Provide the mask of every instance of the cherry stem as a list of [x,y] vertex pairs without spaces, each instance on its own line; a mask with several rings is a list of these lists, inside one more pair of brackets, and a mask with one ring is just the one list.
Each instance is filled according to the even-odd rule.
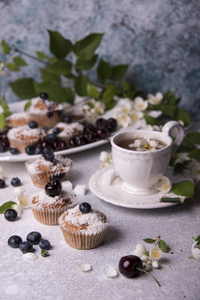
[[154,276],[143,269],[137,268],[137,270],[138,270],[145,273],[146,274],[150,276],[155,280],[159,287],[161,287],[160,283],[159,282]]

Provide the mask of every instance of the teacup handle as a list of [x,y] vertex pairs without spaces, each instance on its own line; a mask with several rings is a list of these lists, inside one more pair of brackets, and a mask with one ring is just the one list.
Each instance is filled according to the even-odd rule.
[[184,128],[179,122],[175,121],[168,121],[163,127],[162,132],[170,136],[170,134],[171,130],[175,128],[176,130],[176,135],[175,139],[172,144],[172,153],[176,151],[180,146],[184,138]]

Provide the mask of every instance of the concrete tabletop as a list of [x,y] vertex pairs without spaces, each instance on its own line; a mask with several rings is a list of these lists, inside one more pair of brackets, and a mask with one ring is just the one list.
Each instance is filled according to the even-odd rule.
[[[200,263],[193,259],[189,259],[193,242],[192,237],[200,236],[200,203],[199,198],[200,190],[197,186],[195,199],[191,200],[186,200],[183,204],[179,204],[165,208],[149,209],[131,209],[110,204],[94,195],[89,189],[88,183],[90,178],[100,167],[99,155],[101,151],[110,151],[110,144],[67,156],[73,160],[73,165],[68,178],[72,183],[74,188],[77,185],[85,185],[87,189],[86,195],[78,197],[78,203],[85,201],[89,202],[93,208],[104,212],[110,220],[110,226],[103,245],[93,250],[76,250],[69,247],[65,242],[59,226],[47,226],[40,224],[34,219],[31,209],[24,210],[20,218],[14,222],[5,221],[4,214],[0,215],[0,296],[0,300],[15,299],[38,299],[42,300],[65,299],[93,300],[150,299],[167,299],[174,300],[181,299],[196,300],[200,298],[200,289],[199,285],[200,273]],[[141,274],[135,278],[129,279],[120,274],[115,278],[107,278],[104,272],[104,267],[111,266],[118,270],[118,264],[121,257],[133,253],[135,246],[141,242],[148,250],[152,246],[144,242],[144,238],[155,238],[160,235],[170,249],[169,253],[163,253],[160,262],[160,268],[150,272],[161,283],[160,288],[150,276]],[[8,238],[12,235],[20,235],[24,241],[30,231],[39,231],[43,237],[51,242],[53,248],[49,251],[50,256],[44,258],[40,254],[39,246],[35,246],[35,253],[39,258],[34,261],[25,259],[19,249],[10,248],[7,244]],[[10,182],[13,177],[20,177],[24,189],[30,193],[39,190],[32,183],[30,178],[26,171],[24,162],[1,162],[0,165],[3,167],[7,186],[0,190],[0,205],[7,201],[14,200],[13,189]],[[82,272],[77,266],[83,263],[91,264],[92,268],[91,272]]]

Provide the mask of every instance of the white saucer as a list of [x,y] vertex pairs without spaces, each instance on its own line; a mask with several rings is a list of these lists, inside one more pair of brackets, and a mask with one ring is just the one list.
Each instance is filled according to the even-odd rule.
[[[154,194],[146,195],[136,195],[130,194],[126,192],[121,188],[123,181],[118,177],[115,178],[111,185],[103,185],[102,182],[104,173],[108,171],[108,168],[114,168],[112,167],[107,167],[102,169],[101,169],[91,176],[89,182],[89,186],[92,192],[98,197],[107,202],[115,205],[129,208],[146,209],[151,209],[162,208],[170,206],[177,204],[178,203],[168,203],[160,202],[159,200],[161,196],[170,197],[179,197],[173,193],[169,193],[165,196],[164,193],[159,191]],[[191,178],[188,178],[188,175],[183,173],[177,175],[173,175],[173,169],[169,167],[165,175],[170,179],[172,183],[178,182],[182,180],[191,180]],[[186,197],[180,197],[184,199]]]

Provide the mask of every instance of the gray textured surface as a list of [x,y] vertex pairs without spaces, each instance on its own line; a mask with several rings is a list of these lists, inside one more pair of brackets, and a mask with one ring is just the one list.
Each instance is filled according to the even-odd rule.
[[[0,0],[0,24],[1,32],[0,36],[10,43],[14,43],[21,49],[33,54],[37,50],[48,52],[48,38],[47,29],[56,30],[73,41],[80,39],[92,32],[105,32],[99,53],[103,58],[113,64],[131,64],[127,75],[129,80],[135,80],[139,87],[147,93],[156,91],[177,90],[182,99],[181,106],[188,110],[194,118],[198,119],[200,104],[200,57],[199,50],[200,42],[199,31],[200,27],[199,16],[200,10],[198,1],[177,0],[135,1],[97,0],[93,1],[85,0],[79,1],[69,0],[51,1],[43,0],[29,1],[23,0],[7,1]],[[20,76],[31,76],[39,81],[38,65],[31,61],[31,65],[20,72]],[[1,94],[8,81],[12,81],[19,77],[18,73],[10,75],[7,71],[5,76],[1,77],[0,84]],[[10,90],[6,91],[8,102],[17,101],[16,97]],[[0,59],[4,59],[1,52]]]
[[[72,300],[76,299],[85,300],[110,300],[114,299],[121,300],[138,299],[147,300],[164,299],[177,300],[181,299],[195,300],[199,299],[199,288],[200,266],[198,262],[189,258],[191,254],[192,236],[197,237],[200,233],[200,217],[199,189],[195,199],[186,201],[185,203],[161,209],[142,210],[128,209],[112,205],[98,198],[89,191],[83,198],[79,198],[79,203],[84,200],[90,202],[94,208],[98,209],[105,213],[110,220],[110,227],[103,245],[95,249],[86,251],[75,250],[66,245],[59,226],[45,226],[36,222],[30,210],[25,210],[19,220],[15,222],[7,222],[1,214],[0,249],[0,283],[0,299],[4,300],[11,299],[42,299]],[[156,238],[159,234],[170,248],[170,254],[162,254],[161,268],[151,273],[159,280],[162,287],[158,287],[152,278],[144,274],[134,279],[128,279],[121,275],[114,279],[108,279],[103,272],[104,267],[110,265],[117,269],[119,260],[122,256],[132,254],[137,243],[143,243],[142,239],[147,237]],[[43,237],[49,239],[53,247],[50,251],[50,256],[46,258],[41,258],[37,247],[36,254],[40,257],[35,261],[26,261],[18,249],[12,249],[7,244],[7,239],[14,234],[19,234],[24,240],[29,231],[40,231]],[[81,183],[87,186],[90,176],[100,168],[100,162],[98,158],[100,151],[105,150],[110,151],[110,145],[105,145],[98,148],[68,156],[73,160],[74,164],[69,174],[69,178],[74,186]],[[27,174],[23,163],[1,163],[5,172],[7,187],[1,190],[0,204],[12,199],[12,188],[9,182],[13,176],[18,176],[26,189],[32,192],[36,190]],[[82,273],[76,266],[81,263],[87,263],[92,265],[93,269],[90,273]],[[147,249],[150,249],[150,245],[146,244]]]

